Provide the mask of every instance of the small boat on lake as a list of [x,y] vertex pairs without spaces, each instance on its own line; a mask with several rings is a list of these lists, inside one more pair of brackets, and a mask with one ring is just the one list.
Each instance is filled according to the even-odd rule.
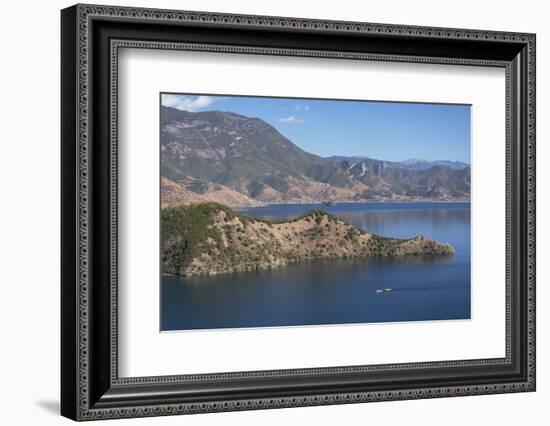
[[384,288],[382,289],[376,289],[376,293],[384,293],[393,291],[393,289],[391,288]]

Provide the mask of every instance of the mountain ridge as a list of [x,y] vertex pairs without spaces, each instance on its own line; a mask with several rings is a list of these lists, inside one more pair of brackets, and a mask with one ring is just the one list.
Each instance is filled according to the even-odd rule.
[[436,166],[443,166],[455,169],[462,169],[469,168],[470,164],[461,161],[443,160],[427,160],[415,158],[399,161],[374,159],[376,158],[364,156],[352,156],[332,155],[334,156],[323,157],[330,160],[341,161],[380,161],[397,168],[420,169],[427,169]]
[[275,128],[261,119],[223,111],[190,112],[162,106],[161,111],[161,194],[163,206],[183,204],[190,202],[208,201],[209,197],[234,207],[245,207],[263,204],[277,203],[362,202],[368,201],[431,200],[438,201],[469,200],[470,186],[470,167],[458,168],[443,164],[438,164],[425,168],[424,164],[415,166],[363,157],[344,157],[324,158],[305,151],[293,143]]

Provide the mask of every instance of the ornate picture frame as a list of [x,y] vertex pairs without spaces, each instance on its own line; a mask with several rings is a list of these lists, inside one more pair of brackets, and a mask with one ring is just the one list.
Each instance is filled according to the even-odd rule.
[[[88,420],[348,403],[535,391],[535,34],[347,22],[87,5],[76,5],[61,12],[62,88],[61,156],[62,164],[62,267],[61,300],[62,339],[61,414],[74,420]],[[140,377],[119,377],[118,335],[118,215],[119,188],[117,182],[118,53],[121,48],[181,50],[358,60],[499,67],[506,71],[506,199],[506,343],[505,358],[344,366],[336,365],[317,368]]]

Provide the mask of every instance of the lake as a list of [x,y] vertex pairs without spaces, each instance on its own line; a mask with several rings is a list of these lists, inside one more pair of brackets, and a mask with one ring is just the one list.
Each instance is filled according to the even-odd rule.
[[[345,221],[368,232],[390,237],[405,238],[423,235],[438,241],[452,244],[456,251],[455,256],[433,259],[411,257],[395,259],[374,258],[309,261],[271,270],[226,274],[210,277],[162,277],[161,306],[161,331],[178,330],[364,323],[464,319],[470,319],[470,203],[423,203],[404,202],[400,203],[345,203],[333,205],[274,205],[239,210],[243,214],[270,219],[292,218],[315,208],[324,209]],[[392,290],[379,292],[387,287]]]

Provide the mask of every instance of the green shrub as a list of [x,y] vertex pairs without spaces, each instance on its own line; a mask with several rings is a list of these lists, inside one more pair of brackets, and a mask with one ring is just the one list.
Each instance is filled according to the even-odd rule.
[[161,233],[162,263],[163,273],[177,273],[189,265],[193,259],[207,248],[207,241],[209,237],[213,240],[218,251],[223,252],[224,248],[219,231],[211,227],[214,214],[222,210],[231,215],[231,209],[216,203],[204,203],[164,208],[161,213]]

